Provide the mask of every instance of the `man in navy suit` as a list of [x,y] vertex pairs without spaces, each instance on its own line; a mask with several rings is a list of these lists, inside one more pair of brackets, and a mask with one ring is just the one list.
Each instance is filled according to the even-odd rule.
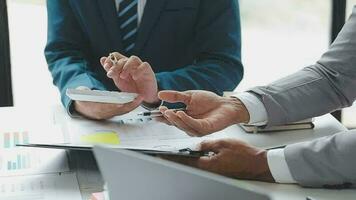
[[[159,90],[173,89],[181,91],[198,89],[212,91],[220,95],[225,91],[231,91],[236,87],[243,77],[243,67],[241,63],[241,52],[239,10],[236,0],[99,0],[47,0],[48,16],[48,39],[45,51],[45,56],[55,84],[60,89],[62,102],[70,114],[75,112],[89,118],[98,119],[105,119],[129,112],[142,104],[147,108],[155,108],[159,106],[160,102],[157,96]],[[78,88],[104,90],[112,90],[138,93],[139,97],[131,103],[121,105],[71,101],[65,94],[66,88]],[[111,54],[119,60],[115,65],[105,56],[112,52],[119,52]]]

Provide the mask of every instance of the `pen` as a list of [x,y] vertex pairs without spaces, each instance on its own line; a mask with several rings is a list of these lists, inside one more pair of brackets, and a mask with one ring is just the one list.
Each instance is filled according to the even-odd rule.
[[189,148],[184,148],[186,149],[181,149],[180,148],[179,153],[185,153],[194,157],[203,157],[205,156],[210,157],[215,155],[215,153],[214,152],[206,151],[200,151],[192,150]]
[[114,55],[115,54],[111,53],[109,54],[109,58],[113,65],[117,64],[118,60]]
[[[153,117],[163,116],[162,115],[162,113],[160,111],[156,110],[154,111],[150,111],[139,113],[138,116]],[[173,109],[174,112],[181,111],[186,111],[186,108],[180,108],[176,109]]]

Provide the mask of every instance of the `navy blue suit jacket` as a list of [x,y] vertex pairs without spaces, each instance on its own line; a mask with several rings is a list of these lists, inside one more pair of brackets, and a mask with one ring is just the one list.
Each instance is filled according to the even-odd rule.
[[[181,91],[199,89],[212,91],[221,95],[223,91],[232,91],[243,78],[243,67],[241,63],[241,52],[239,10],[236,0],[147,0],[146,5],[138,33],[134,54],[150,64],[155,72],[160,90],[169,89]],[[105,56],[112,52],[123,52],[123,48],[117,18],[114,0],[47,0],[48,16],[48,39],[45,51],[46,59],[55,85],[59,88],[64,106],[69,109],[70,100],[66,97],[65,92],[67,88],[75,88],[79,86],[86,86],[93,89],[108,90],[117,90],[112,80],[106,77],[105,71],[101,66],[99,61],[100,57]]]

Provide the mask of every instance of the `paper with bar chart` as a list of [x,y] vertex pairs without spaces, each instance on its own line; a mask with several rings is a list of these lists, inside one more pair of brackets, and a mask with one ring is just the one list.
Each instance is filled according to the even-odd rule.
[[[0,200],[44,200],[81,199],[81,196],[76,178],[76,174],[69,172],[68,162],[66,152],[62,150],[17,147],[16,144],[27,144],[34,141],[53,142],[61,142],[63,138],[54,125],[54,119],[53,114],[46,109],[40,110],[20,110],[13,108],[0,108],[0,120],[2,123],[0,126]],[[36,113],[35,119],[33,113]]]
[[2,135],[2,137],[0,137],[0,148],[8,149],[15,148],[16,146],[16,144],[28,144],[29,142],[29,132],[27,131],[10,131],[8,132],[4,132],[0,135]]
[[30,174],[48,173],[55,172],[62,172],[70,170],[68,167],[66,153],[61,150],[50,149],[45,151],[43,149],[29,148],[22,148],[16,147],[16,144],[24,144],[29,143],[31,135],[30,131],[15,131],[10,129],[9,131],[4,131],[0,130],[0,176],[8,176]]

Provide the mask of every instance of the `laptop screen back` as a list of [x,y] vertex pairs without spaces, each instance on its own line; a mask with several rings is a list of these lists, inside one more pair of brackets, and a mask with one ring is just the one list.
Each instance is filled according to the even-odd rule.
[[109,194],[111,200],[184,200],[218,200],[222,199],[227,200],[270,200],[267,196],[257,193],[253,191],[237,187],[230,179],[182,165],[149,156],[136,153],[124,150],[117,150],[100,147],[94,147],[94,153],[102,174],[108,186]]

